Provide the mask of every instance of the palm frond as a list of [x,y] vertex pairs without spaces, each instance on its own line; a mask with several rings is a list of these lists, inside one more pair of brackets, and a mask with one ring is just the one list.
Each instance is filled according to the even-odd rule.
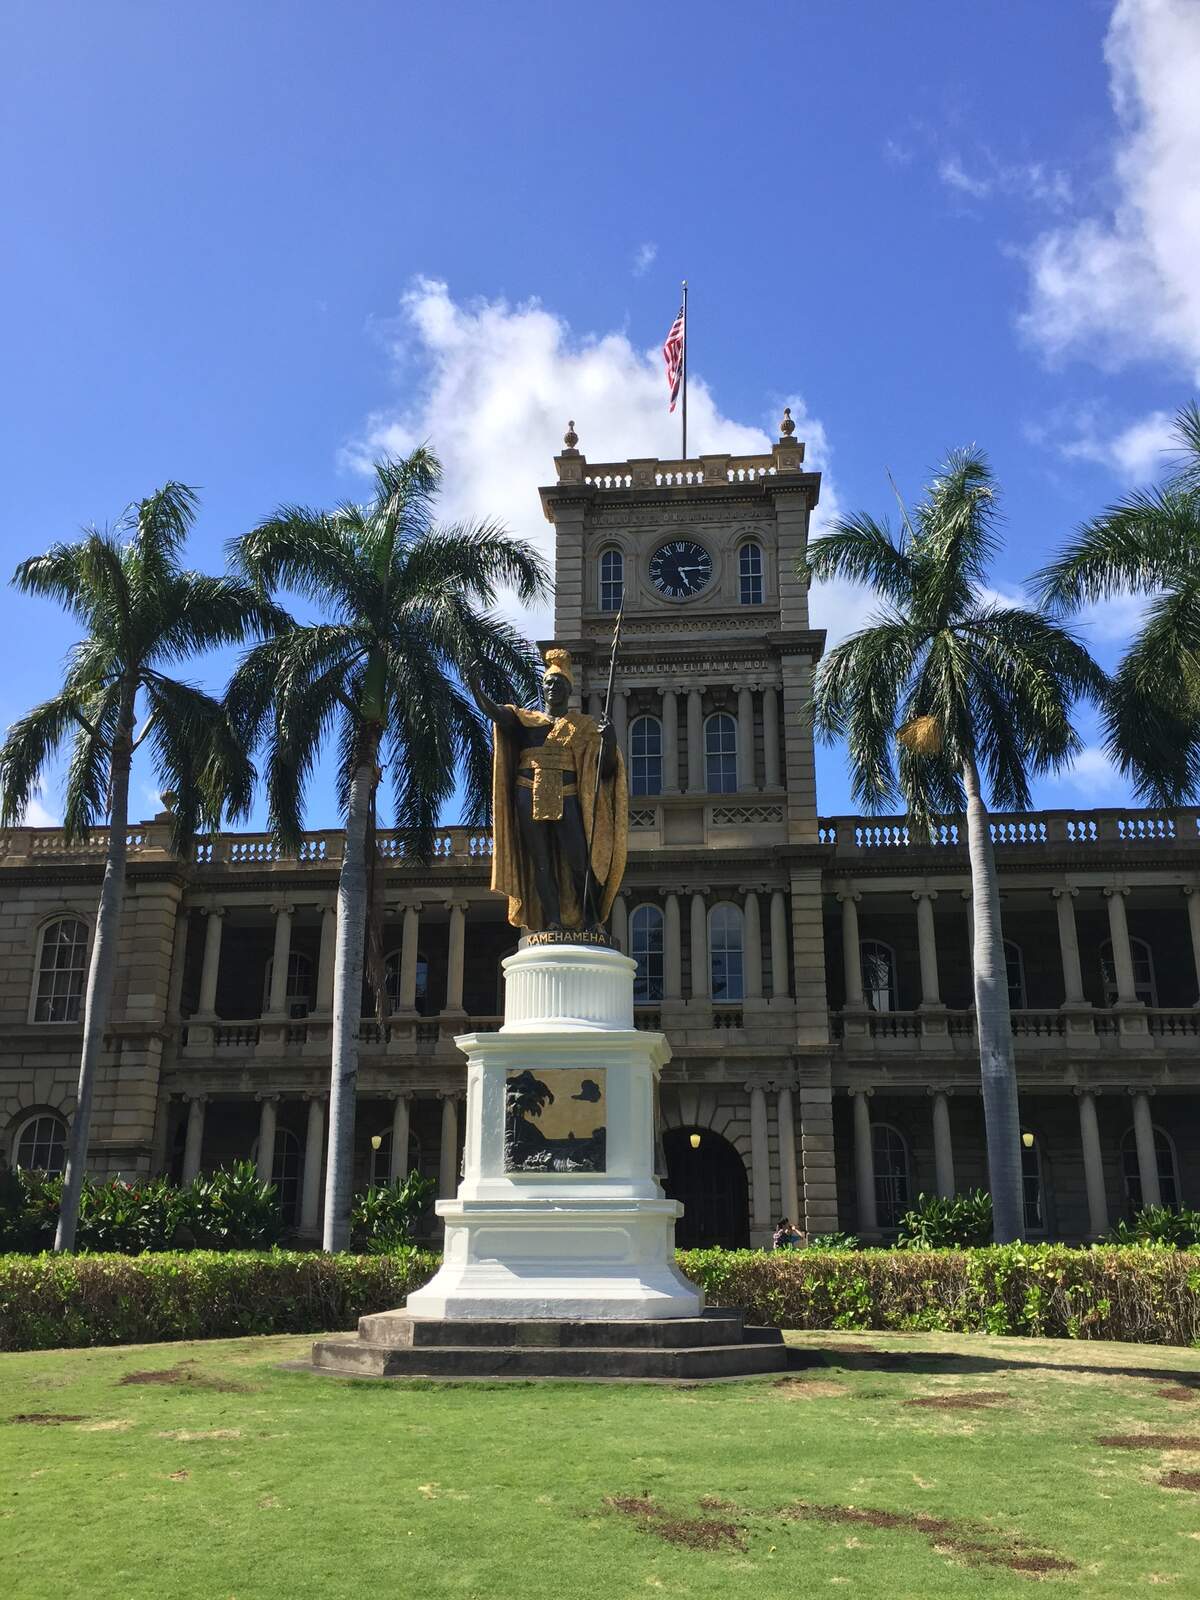
[[800,563],[800,574],[809,582],[830,580],[839,577],[871,587],[894,605],[903,607],[911,596],[913,576],[907,551],[900,548],[887,523],[878,521],[865,513],[837,519],[824,534],[810,543]]

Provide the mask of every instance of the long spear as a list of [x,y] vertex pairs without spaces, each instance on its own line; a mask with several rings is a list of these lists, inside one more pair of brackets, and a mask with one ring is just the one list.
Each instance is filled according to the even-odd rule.
[[[605,742],[601,740],[597,756],[591,811],[592,818],[588,841],[587,859],[581,909],[582,916],[586,920],[592,863],[592,846],[595,834],[597,802],[601,777],[601,769]],[[623,605],[618,612],[614,626],[603,715],[606,723],[609,719],[614,685],[615,672],[623,615]]]

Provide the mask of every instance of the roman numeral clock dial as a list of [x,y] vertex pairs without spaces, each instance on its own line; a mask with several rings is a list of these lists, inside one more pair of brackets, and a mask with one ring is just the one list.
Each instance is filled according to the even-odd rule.
[[655,551],[650,559],[649,574],[654,587],[667,598],[683,599],[698,593],[710,582],[713,570],[712,557],[703,546],[693,540],[679,539],[668,542]]

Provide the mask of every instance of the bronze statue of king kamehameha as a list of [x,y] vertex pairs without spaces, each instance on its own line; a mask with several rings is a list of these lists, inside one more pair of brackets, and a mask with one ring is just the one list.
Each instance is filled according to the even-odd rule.
[[531,932],[598,932],[606,920],[623,876],[627,850],[628,808],[624,763],[610,722],[568,709],[573,680],[571,657],[565,649],[548,649],[542,687],[546,711],[496,704],[475,681],[470,686],[478,707],[494,722],[492,888],[508,896],[508,923]]

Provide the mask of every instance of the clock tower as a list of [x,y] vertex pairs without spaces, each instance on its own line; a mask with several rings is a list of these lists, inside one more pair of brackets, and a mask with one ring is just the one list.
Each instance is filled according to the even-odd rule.
[[[807,586],[797,571],[821,477],[807,470],[790,412],[785,412],[778,441],[767,455],[589,463],[570,424],[553,484],[540,490],[544,512],[556,529],[555,637],[577,661],[576,692],[583,710],[601,714],[615,614],[625,612],[611,714],[626,759],[630,789],[630,865],[613,913],[613,935],[638,964],[636,1000],[645,1024],[666,1031],[675,1053],[662,1081],[669,1189],[684,1199],[696,1224],[718,1190],[735,1210],[739,1159],[754,1204],[740,1229],[731,1219],[727,1242],[767,1242],[774,1218],[783,1213],[814,1233],[835,1226],[829,1052],[812,734],[806,708],[824,635],[809,626]],[[725,1160],[724,1189],[713,1167],[683,1159],[707,1146],[714,1163]],[[714,1218],[704,1216],[704,1236],[714,1238]]]

